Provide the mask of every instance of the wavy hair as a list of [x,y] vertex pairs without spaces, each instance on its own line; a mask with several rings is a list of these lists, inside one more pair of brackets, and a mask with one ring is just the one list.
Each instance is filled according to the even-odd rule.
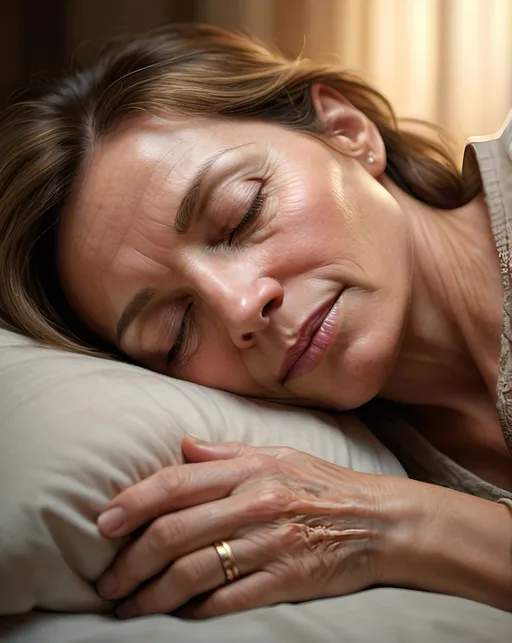
[[10,105],[0,117],[0,325],[52,346],[86,354],[114,354],[113,348],[91,334],[69,308],[59,282],[55,259],[56,229],[71,189],[97,142],[115,129],[125,119],[139,112],[154,113],[170,110],[192,114],[259,119],[315,135],[326,134],[311,102],[311,85],[321,82],[335,89],[373,122],[380,132],[387,152],[386,174],[408,194],[434,207],[450,209],[467,203],[480,188],[472,181],[466,181],[440,137],[414,132],[399,123],[389,102],[379,92],[335,66],[319,64],[303,58],[291,59],[250,37],[211,26],[184,23],[132,37],[117,38],[106,45],[89,68],[77,68]]

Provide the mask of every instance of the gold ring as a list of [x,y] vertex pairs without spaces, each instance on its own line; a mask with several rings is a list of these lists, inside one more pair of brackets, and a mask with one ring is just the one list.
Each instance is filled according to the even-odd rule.
[[220,559],[225,575],[227,582],[232,582],[240,576],[240,571],[237,565],[235,557],[229,544],[224,541],[216,543],[213,545]]

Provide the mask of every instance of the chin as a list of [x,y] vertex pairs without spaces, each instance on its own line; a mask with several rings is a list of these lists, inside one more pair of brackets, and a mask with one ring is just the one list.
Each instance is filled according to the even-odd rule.
[[358,343],[349,351],[345,351],[334,363],[322,365],[313,371],[301,382],[300,391],[297,385],[297,399],[306,399],[310,400],[308,405],[335,411],[348,411],[361,407],[379,395],[388,382],[394,367],[398,354],[398,342],[384,342],[376,339],[374,342]]
[[317,380],[315,390],[311,390],[306,394],[304,386],[302,393],[288,400],[288,403],[297,406],[306,406],[310,408],[317,408],[322,410],[335,411],[349,411],[362,406],[378,395],[380,388],[377,386],[369,386],[369,381],[361,380],[356,381],[352,378],[350,386],[346,386],[346,378],[330,378],[327,382],[321,378],[325,382],[325,386],[321,386],[321,381]]
[[397,345],[387,347],[379,344],[379,350],[372,351],[368,354],[360,355],[353,368],[343,378],[344,383],[351,382],[343,388],[338,379],[338,405],[345,410],[354,409],[362,406],[380,395],[387,384],[395,366],[398,355]]

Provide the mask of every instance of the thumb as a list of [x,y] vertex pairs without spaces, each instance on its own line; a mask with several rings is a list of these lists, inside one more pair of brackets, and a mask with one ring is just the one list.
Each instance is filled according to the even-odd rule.
[[182,441],[182,449],[186,459],[190,462],[199,462],[229,459],[254,453],[256,451],[255,447],[238,442],[212,442],[206,441],[194,435],[186,433]]

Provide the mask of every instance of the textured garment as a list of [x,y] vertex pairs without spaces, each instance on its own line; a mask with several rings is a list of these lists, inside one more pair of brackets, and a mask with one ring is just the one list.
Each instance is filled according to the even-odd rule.
[[[505,441],[512,456],[512,276],[511,253],[512,223],[512,110],[503,128],[493,137],[476,137],[469,139],[465,152],[463,172],[468,173],[479,171],[491,219],[493,233],[500,261],[504,289],[503,322],[499,371],[497,386],[497,407]],[[512,493],[487,482],[456,463],[433,446],[430,442],[399,415],[392,404],[378,402],[362,411],[362,415],[374,432],[399,459],[410,476],[415,479],[449,487],[491,500],[512,500]]]

